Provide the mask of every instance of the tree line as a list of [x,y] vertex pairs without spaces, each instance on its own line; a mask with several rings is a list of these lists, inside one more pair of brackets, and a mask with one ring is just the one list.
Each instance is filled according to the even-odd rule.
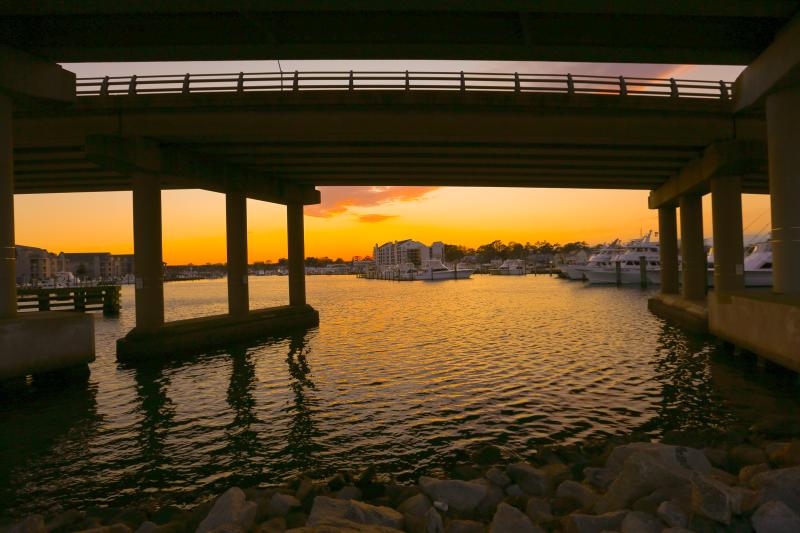
[[582,250],[587,250],[591,247],[584,241],[569,242],[563,245],[546,241],[541,241],[521,243],[513,241],[505,243],[499,239],[472,249],[462,245],[450,244],[444,244],[445,261],[450,262],[458,261],[466,256],[474,255],[479,263],[486,263],[494,259],[522,259],[534,255],[568,254]]

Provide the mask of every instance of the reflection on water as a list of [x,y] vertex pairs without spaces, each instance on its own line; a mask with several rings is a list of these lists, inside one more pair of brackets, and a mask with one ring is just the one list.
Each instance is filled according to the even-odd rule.
[[[0,508],[12,515],[86,505],[119,505],[150,498],[187,505],[231,485],[272,484],[302,472],[325,473],[370,465],[405,478],[448,466],[477,446],[491,442],[523,456],[534,446],[639,431],[655,436],[673,429],[724,428],[739,424],[797,425],[800,415],[795,387],[775,376],[752,372],[747,362],[733,359],[702,336],[692,336],[657,319],[645,310],[648,293],[636,289],[590,288],[549,277],[482,277],[466,281],[397,283],[340,277],[311,277],[308,281],[309,300],[321,313],[321,327],[302,334],[236,346],[187,359],[123,366],[114,359],[114,341],[133,325],[131,287],[123,289],[123,312],[117,320],[97,316],[98,356],[88,383],[63,389],[41,385],[0,398]],[[167,284],[167,315],[172,319],[225,312],[225,280]],[[251,280],[253,306],[284,304],[287,278],[260,278]]]

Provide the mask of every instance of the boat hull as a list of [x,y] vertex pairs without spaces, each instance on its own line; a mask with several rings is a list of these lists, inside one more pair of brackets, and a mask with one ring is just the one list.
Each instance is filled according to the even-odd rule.
[[417,280],[439,281],[457,279],[467,279],[471,277],[473,270],[459,270],[457,271],[431,272],[423,272],[419,273],[414,277]]
[[584,274],[585,266],[567,265],[561,268],[568,279],[573,280],[584,280]]
[[[617,284],[617,273],[615,269],[594,270],[588,269],[583,273],[590,284]],[[637,270],[627,270],[623,269],[620,273],[620,284],[641,284],[641,273]],[[649,283],[655,283],[650,280],[650,271],[648,271],[647,278]]]

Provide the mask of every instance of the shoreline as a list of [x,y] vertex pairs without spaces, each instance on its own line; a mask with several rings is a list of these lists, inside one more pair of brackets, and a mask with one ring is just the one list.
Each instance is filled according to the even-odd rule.
[[13,533],[68,533],[87,530],[96,533],[236,533],[389,532],[393,531],[469,533],[487,531],[498,533],[556,531],[583,533],[607,531],[638,532],[726,531],[787,532],[800,529],[800,436],[794,428],[783,434],[762,435],[746,429],[723,432],[672,432],[659,441],[645,441],[637,434],[564,446],[543,446],[532,450],[531,460],[524,462],[505,456],[502,449],[488,444],[472,453],[469,460],[452,468],[445,479],[422,476],[413,483],[402,483],[370,469],[358,473],[343,471],[322,480],[302,475],[275,487],[233,487],[207,501],[185,509],[150,501],[124,508],[99,508],[30,515],[0,529]]

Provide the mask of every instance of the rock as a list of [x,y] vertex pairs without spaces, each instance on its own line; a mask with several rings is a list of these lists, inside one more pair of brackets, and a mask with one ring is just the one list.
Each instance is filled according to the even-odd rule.
[[302,527],[306,525],[308,518],[306,514],[299,511],[294,511],[296,512],[291,512],[285,517],[286,525],[288,529]]
[[755,492],[745,487],[737,486],[729,487],[729,494],[731,502],[731,509],[734,514],[742,514],[751,512],[754,509],[757,497]]
[[43,516],[34,514],[35,515],[30,515],[18,523],[10,527],[7,531],[7,533],[47,533]]
[[527,493],[531,495],[542,496],[547,495],[550,489],[550,481],[546,473],[526,463],[517,463],[507,466],[507,472],[509,477]]
[[671,501],[664,501],[659,506],[657,512],[660,519],[669,526],[675,528],[685,528],[688,524],[689,518],[680,506]]
[[470,520],[452,520],[446,528],[446,533],[485,533],[485,526],[483,523]]
[[267,513],[269,517],[280,516],[285,517],[293,508],[300,507],[301,503],[295,496],[275,492],[269,501]]
[[513,497],[523,497],[525,493],[520,487],[519,485],[515,484],[511,484],[506,487],[505,492],[508,496]]
[[546,499],[532,495],[528,500],[526,506],[526,513],[534,523],[539,523],[553,520],[553,516],[550,504]]
[[353,500],[340,500],[324,496],[317,496],[314,500],[312,508],[307,520],[307,526],[323,525],[331,520],[342,519],[361,524],[377,525],[402,530],[404,522],[403,515],[394,509],[376,506]]
[[559,485],[556,491],[556,496],[571,499],[577,502],[585,509],[590,509],[597,500],[598,496],[594,491],[585,485],[571,480],[566,480]]
[[480,514],[484,516],[492,516],[494,513],[498,504],[505,499],[506,495],[502,488],[494,484],[486,479],[482,478],[474,481],[485,486],[487,490],[487,494],[479,503],[477,509]]
[[632,511],[627,513],[622,523],[621,528],[621,533],[660,533],[662,529],[662,526],[658,519],[648,513],[637,511]]
[[434,500],[433,505],[437,510],[444,512],[446,512],[450,509],[447,503],[440,501],[435,501]]
[[694,471],[705,474],[710,473],[711,465],[707,457],[702,451],[692,448],[648,442],[635,442],[625,445],[616,447],[609,456],[606,465],[612,472],[620,472],[628,458],[634,454],[644,454],[656,459],[665,466],[686,471]]
[[477,464],[485,466],[498,463],[502,458],[502,452],[497,446],[491,445],[486,445],[474,452],[471,457],[471,460]]
[[347,485],[336,493],[336,497],[340,499],[350,499],[357,500],[361,499],[362,495],[362,491],[358,488],[352,485]]
[[750,444],[740,444],[731,448],[728,455],[730,462],[737,471],[745,466],[757,464],[766,462],[768,459],[767,454],[759,447],[754,446]]
[[396,533],[397,529],[387,527],[373,524],[363,524],[340,518],[331,518],[324,523],[312,526],[307,526],[296,528],[286,530],[286,533]]
[[287,525],[284,517],[274,517],[269,520],[261,524],[255,529],[255,533],[283,533],[286,529]]
[[732,511],[731,506],[731,498],[728,486],[707,476],[695,475],[692,478],[692,510],[696,513],[721,523],[730,524]]
[[338,472],[330,479],[329,479],[327,484],[331,491],[337,491],[341,489],[348,484],[348,480],[347,480],[342,472]]
[[583,471],[585,481],[603,491],[607,490],[615,478],[615,474],[606,468],[590,467],[586,467]]
[[57,515],[47,522],[45,526],[46,530],[50,532],[57,529],[64,528],[82,520],[85,519],[85,512],[75,509],[70,509]]
[[502,470],[498,468],[494,467],[488,470],[485,475],[486,479],[487,479],[494,484],[502,488],[505,487],[511,483],[509,476]]
[[[691,472],[679,465],[675,452],[671,452],[673,458],[665,460],[657,454],[636,452],[627,456],[619,474],[613,482],[606,493],[599,498],[595,505],[595,512],[602,513],[628,508],[632,502],[652,492],[657,488],[685,484],[689,482]],[[707,470],[711,470],[709,464]]]
[[552,463],[543,467],[542,470],[549,479],[549,486],[556,486],[566,480],[571,479],[572,475],[572,472],[569,466],[561,463]]
[[131,528],[125,524],[117,523],[112,525],[102,526],[90,529],[84,530],[79,533],[132,533]]
[[135,533],[156,533],[159,527],[158,524],[151,521],[145,521],[139,525],[139,526],[135,531]]
[[305,500],[311,494],[314,489],[314,485],[312,480],[307,477],[303,477],[301,480],[295,493],[296,498],[301,501]]
[[792,441],[794,442],[784,444],[778,447],[769,454],[769,461],[779,467],[788,467],[800,465],[800,441]]
[[726,466],[728,461],[728,456],[726,451],[722,449],[716,448],[704,448],[702,451],[711,464],[717,467],[721,468]]
[[765,472],[770,470],[770,466],[766,463],[759,463],[761,464],[750,465],[742,467],[739,472],[738,476],[738,480],[742,483],[748,483],[753,476],[760,473]]
[[672,527],[668,528],[664,528],[661,533],[696,533],[691,530],[681,527]]
[[243,491],[237,487],[233,487],[227,491],[217,499],[207,516],[200,524],[197,529],[196,533],[206,533],[224,526],[229,525],[237,527],[242,531],[246,531],[250,529],[254,522],[257,509],[257,504],[253,502],[247,502]]
[[425,516],[425,533],[444,533],[444,528],[443,521],[441,517],[434,507],[430,507]]
[[516,508],[504,503],[500,503],[489,527],[489,533],[543,533],[542,529],[534,525],[526,515]]
[[595,515],[591,515],[576,513],[567,516],[564,521],[564,529],[566,533],[601,533],[604,531],[617,531],[621,528],[622,523],[628,512],[626,511],[618,511]]
[[784,503],[779,501],[770,501],[761,505],[751,518],[751,522],[756,533],[795,533],[800,531],[800,517]]
[[728,486],[735,485],[738,481],[738,477],[724,470],[712,467],[711,471],[707,476],[711,478],[721,482]]
[[487,488],[479,483],[457,480],[440,480],[424,476],[420,478],[419,484],[422,491],[433,500],[443,502],[457,511],[469,511],[475,509],[487,494]]
[[773,500],[781,501],[786,504],[789,508],[796,512],[800,512],[800,466],[774,470],[755,475],[750,481],[751,487],[757,490],[757,496],[756,505],[758,506]]
[[415,517],[423,517],[432,506],[431,500],[425,495],[420,493],[405,500],[397,508],[397,510],[404,515]]

